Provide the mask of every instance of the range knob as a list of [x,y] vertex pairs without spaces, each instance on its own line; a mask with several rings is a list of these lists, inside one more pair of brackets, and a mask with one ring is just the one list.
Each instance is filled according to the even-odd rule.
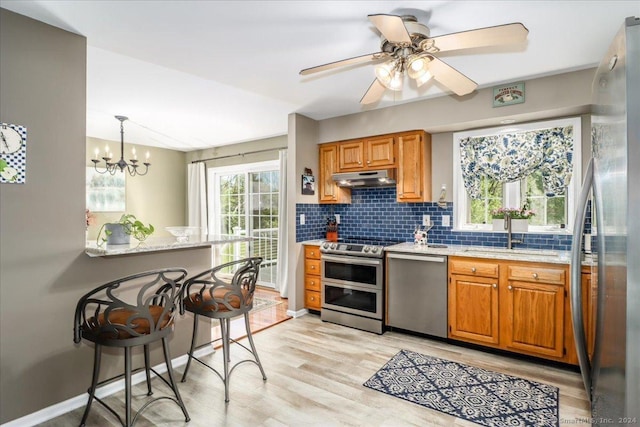
[[364,253],[368,253],[369,252],[371,248],[368,246],[364,246],[363,251]]
[[371,249],[372,253],[376,253],[378,252],[380,248],[378,247],[372,247]]
[[335,250],[337,248],[337,244],[335,243],[331,243],[330,248],[330,249]]
[[322,248],[324,249],[328,249],[330,246],[331,245],[327,242],[325,242],[322,244]]

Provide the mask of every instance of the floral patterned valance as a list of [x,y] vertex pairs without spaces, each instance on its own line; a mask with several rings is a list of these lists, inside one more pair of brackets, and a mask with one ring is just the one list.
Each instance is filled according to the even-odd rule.
[[482,137],[465,138],[460,141],[460,154],[462,173],[465,187],[471,198],[477,199],[482,197],[480,190],[480,180],[483,175],[503,183],[522,179],[537,170],[542,173],[545,192],[548,196],[563,194],[571,179],[573,168],[572,162],[573,152],[573,126],[509,134],[505,134]]

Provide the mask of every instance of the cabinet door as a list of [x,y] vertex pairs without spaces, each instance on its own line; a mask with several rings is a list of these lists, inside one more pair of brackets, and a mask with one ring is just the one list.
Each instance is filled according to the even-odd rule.
[[322,144],[320,148],[319,156],[320,160],[319,195],[319,203],[350,203],[351,199],[350,189],[346,188],[338,187],[331,177],[337,171],[338,159],[338,148],[336,144]]
[[397,202],[414,202],[427,201],[431,199],[431,178],[430,143],[426,142],[427,135],[423,132],[400,136],[398,138],[398,155]]
[[390,136],[391,137],[385,137],[366,140],[365,146],[366,148],[366,167],[370,169],[389,168],[395,167],[394,142],[394,137]]
[[501,314],[503,318],[505,346],[510,349],[546,356],[562,357],[564,352],[564,307],[565,303],[564,286],[560,285],[517,281],[509,280],[503,295]]
[[339,172],[363,169],[365,167],[364,158],[365,152],[363,139],[358,141],[338,143],[338,147],[339,151],[338,156],[338,170]]
[[451,274],[449,284],[448,302],[449,312],[449,337],[459,339],[486,344],[499,344],[498,307],[498,290],[497,279],[491,278],[463,276]]

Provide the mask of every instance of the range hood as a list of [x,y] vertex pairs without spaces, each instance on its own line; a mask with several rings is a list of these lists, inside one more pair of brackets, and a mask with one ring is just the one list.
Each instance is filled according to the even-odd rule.
[[374,187],[395,186],[396,182],[394,178],[393,170],[376,170],[372,171],[337,173],[332,175],[332,179],[341,187]]

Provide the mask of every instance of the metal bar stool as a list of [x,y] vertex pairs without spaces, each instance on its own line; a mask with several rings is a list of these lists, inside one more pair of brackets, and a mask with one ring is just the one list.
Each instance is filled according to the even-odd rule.
[[[81,298],[76,307],[74,323],[74,342],[79,343],[84,339],[94,343],[94,363],[91,386],[88,390],[89,397],[80,426],[85,425],[93,400],[97,401],[118,418],[122,425],[128,427],[133,425],[142,411],[152,403],[162,399],[167,399],[176,403],[181,409],[188,423],[190,418],[178,390],[174,377],[168,345],[167,338],[173,331],[174,318],[178,311],[181,295],[180,284],[187,274],[186,270],[179,268],[168,268],[139,273],[112,281],[92,290]],[[164,396],[158,397],[146,402],[132,419],[131,402],[131,375],[141,369],[131,370],[132,347],[144,345],[144,358],[148,396],[152,395],[150,374],[152,370],[173,392],[176,397]],[[123,377],[125,381],[125,421],[105,402],[94,395],[97,387]],[[124,373],[99,382],[101,355],[103,346],[124,348]],[[161,340],[168,374],[168,381],[150,366],[149,353],[149,344]]]
[[[255,363],[259,368],[264,381],[268,380],[258,356],[251,333],[248,314],[253,307],[253,297],[262,257],[252,257],[226,263],[203,272],[187,280],[183,288],[183,297],[181,309],[194,313],[194,323],[191,347],[189,351],[189,358],[181,381],[185,383],[192,359],[213,370],[223,382],[225,387],[225,402],[229,402],[229,381],[231,373],[239,364],[248,362]],[[223,353],[223,374],[193,355],[195,350],[211,344],[222,339]],[[196,342],[198,323],[198,316],[205,316],[209,318],[219,320],[221,329],[221,338],[196,346]],[[230,337],[230,322],[232,318],[243,314],[250,349]],[[230,349],[231,342],[236,343],[250,353],[254,358],[238,361],[229,370]]]

